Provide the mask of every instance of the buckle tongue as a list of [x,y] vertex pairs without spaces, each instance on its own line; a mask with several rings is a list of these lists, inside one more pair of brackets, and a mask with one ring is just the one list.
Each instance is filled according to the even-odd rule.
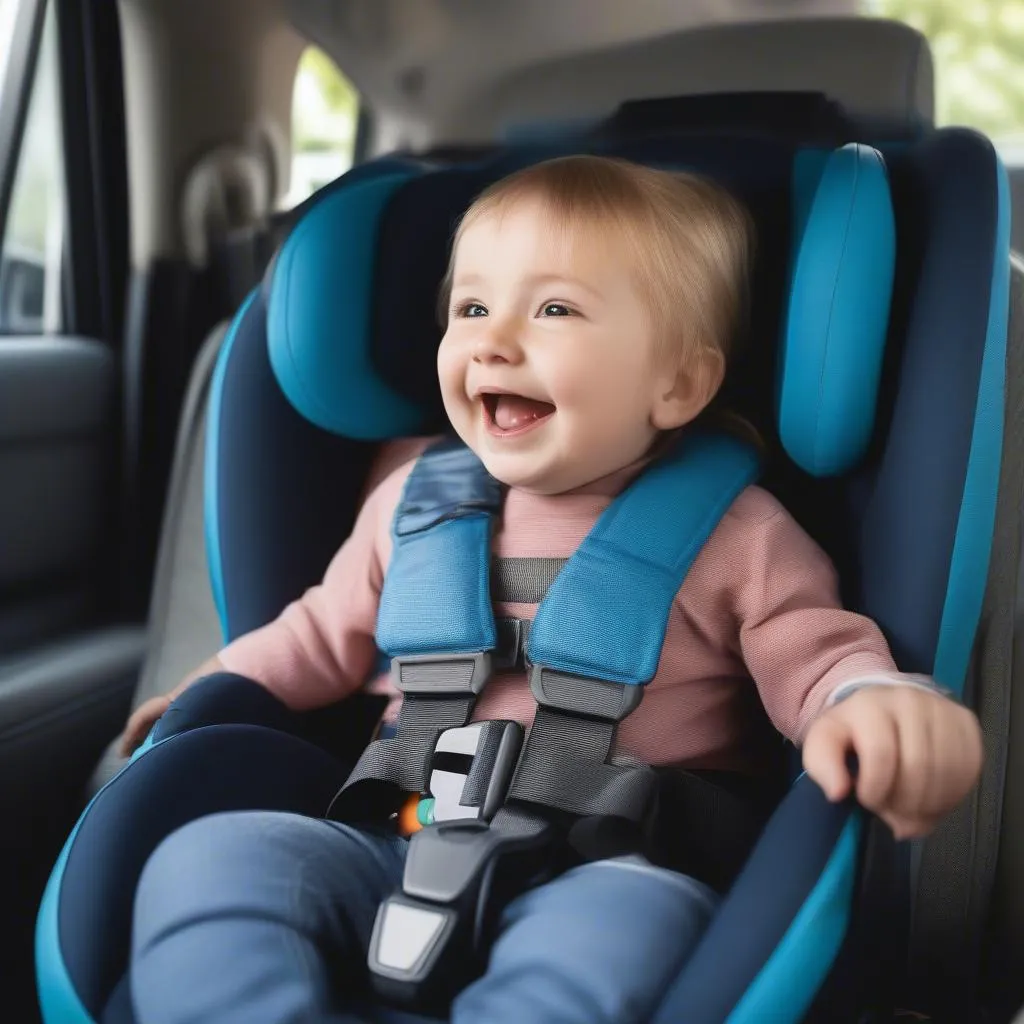
[[429,792],[432,802],[427,823],[473,819],[489,821],[503,804],[522,748],[524,731],[520,723],[500,720],[476,723],[442,732],[435,747],[429,783]]

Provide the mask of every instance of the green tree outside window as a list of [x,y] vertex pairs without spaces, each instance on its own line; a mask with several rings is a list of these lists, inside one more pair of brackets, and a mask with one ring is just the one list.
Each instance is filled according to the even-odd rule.
[[1024,143],[1024,0],[868,0],[865,13],[902,21],[921,31],[929,41],[934,57],[936,80],[936,117],[938,124],[972,126],[1000,143]]

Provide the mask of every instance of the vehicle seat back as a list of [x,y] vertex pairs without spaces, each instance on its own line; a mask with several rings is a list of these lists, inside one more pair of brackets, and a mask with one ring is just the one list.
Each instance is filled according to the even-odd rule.
[[[861,534],[870,534],[888,519],[877,494],[880,485],[891,494],[895,488],[892,470],[885,472],[886,459],[898,459],[888,451],[886,434],[889,427],[900,420],[900,409],[904,419],[914,417],[913,409],[907,412],[907,400],[900,396],[900,377],[914,373],[914,358],[906,355],[903,339],[907,328],[914,318],[910,311],[916,304],[915,298],[897,290],[903,296],[894,312],[894,332],[898,344],[891,346],[882,407],[882,418],[871,459],[850,479],[823,487],[819,484],[810,485],[808,479],[790,466],[782,465],[775,478],[776,486],[843,566],[844,578],[853,603],[869,600],[880,592],[885,579],[885,559],[880,555],[876,560],[873,581],[863,582],[864,569],[860,558],[864,545],[871,548],[871,542],[858,538],[855,523],[861,514],[869,515]],[[921,232],[931,226],[915,219],[930,216],[922,207],[953,203],[947,193],[945,198],[929,195],[927,186],[920,196],[917,189],[922,183],[923,168],[912,168],[912,161],[902,166],[894,178],[894,189],[903,189],[897,205],[903,216],[901,239],[911,239],[912,254],[901,262],[903,280],[900,288],[913,290],[927,255]],[[329,555],[346,526],[344,513],[339,519],[324,524],[328,532],[333,531],[331,539],[325,538],[317,550],[314,544],[308,547],[305,568],[291,575],[281,586],[274,584],[274,594],[255,598],[248,611],[236,620],[225,620],[229,635],[251,628],[275,614],[284,602],[318,577],[323,568],[325,552]],[[323,445],[322,454],[328,452],[339,461],[331,464],[351,469],[356,477],[368,464],[366,442],[338,445],[331,442]],[[327,486],[314,494],[337,502],[334,508],[350,508],[350,495]],[[765,422],[767,409],[763,393],[754,388],[750,395],[759,422]],[[928,494],[928,490],[913,484],[917,483],[927,488],[929,481],[926,473],[924,479],[906,481],[904,492],[913,495]],[[301,484],[310,480],[306,470],[285,473],[286,480]],[[920,325],[911,332],[919,341],[908,347],[918,350],[920,359],[921,337],[929,332],[929,327]],[[939,382],[955,378],[956,371],[947,358],[945,367],[939,375]],[[941,609],[936,614],[933,606],[933,637],[939,633],[943,617]],[[424,379],[422,366],[412,366],[404,377]],[[900,653],[904,665],[910,666],[904,654],[915,649],[912,635]],[[417,397],[415,380],[405,380],[408,396]],[[413,238],[412,252],[416,251],[418,239],[415,231],[402,235],[399,230],[399,238]],[[902,603],[897,596],[891,603],[898,627],[900,615],[898,605]],[[933,267],[928,275],[934,281],[944,275]],[[273,515],[267,515],[264,526],[273,532]],[[257,543],[251,539],[247,542],[257,550],[266,542],[264,537]],[[384,354],[380,360],[391,364],[388,370],[395,370],[394,361]],[[895,638],[894,649],[901,643],[899,629],[892,633]],[[913,531],[904,523],[902,527],[904,537],[910,537]],[[920,446],[920,437],[908,442],[909,447]],[[756,381],[759,375],[753,371],[748,374],[748,381]],[[926,155],[922,160],[922,167],[935,159]],[[928,640],[918,645],[918,650],[928,650]],[[918,664],[928,664],[930,657],[918,659]],[[964,426],[963,409],[956,414]],[[919,639],[930,631],[918,630]],[[767,358],[761,365],[762,370],[771,362]],[[962,453],[965,465],[971,455]],[[295,428],[300,435],[307,425]],[[393,382],[396,391],[401,392],[398,382]],[[903,595],[903,599],[914,597],[914,593]],[[943,315],[932,317],[942,322]],[[960,484],[963,493],[963,473]],[[963,436],[971,436],[968,429]],[[943,571],[948,572],[948,563]]]
[[[790,261],[794,240],[812,229],[805,201],[825,173],[830,149],[735,136],[603,140],[590,148],[645,162],[698,169],[727,183],[750,204],[762,234],[751,345],[733,373],[731,400],[799,463],[778,458],[771,481],[831,552],[843,570],[848,603],[880,620],[904,669],[935,672],[947,685],[963,688],[984,592],[1002,449],[1002,405],[1009,267],[1005,179],[988,141],[968,132],[945,130],[889,152],[889,177],[899,241],[894,305],[881,310],[881,338],[872,338],[864,293],[837,292],[836,316],[823,329],[847,337],[810,379],[844,393],[866,373],[868,385],[829,434],[824,452],[799,444],[826,423],[821,417],[791,433],[786,391],[795,369],[784,375],[777,423],[772,369],[780,336],[790,349],[814,312],[792,298],[815,293]],[[288,238],[262,287],[238,314],[221,351],[211,389],[206,475],[207,544],[216,603],[229,639],[262,624],[319,575],[350,527],[377,441],[435,429],[443,422],[433,367],[439,332],[433,309],[453,224],[475,193],[490,180],[558,150],[534,147],[471,166],[431,171],[408,161],[386,161],[360,168],[322,196]],[[808,969],[806,913],[766,921],[752,946],[748,917],[727,903],[668,1002],[726,1001],[745,1020],[788,998],[795,1018],[808,995],[805,977],[826,971],[834,950]],[[827,888],[840,936],[845,926],[856,844],[843,829]],[[882,352],[887,318],[891,324],[876,408],[877,367],[850,339]],[[764,861],[747,876],[746,890],[764,901]],[[825,242],[861,222],[850,205]],[[152,764],[159,746],[139,759],[139,767]],[[64,867],[78,870],[72,846]],[[800,838],[779,824],[773,834]],[[863,265],[871,250],[854,253]],[[836,473],[826,484],[812,477]]]
[[[353,204],[360,180],[323,197],[319,222],[285,244],[274,275],[235,323],[235,355],[226,354],[217,414],[221,425],[209,463],[218,476],[207,522],[215,588],[227,637],[238,635],[267,621],[301,585],[298,575],[314,581],[352,524],[355,482],[363,478],[376,441],[397,434],[433,431],[443,424],[432,365],[439,333],[433,303],[454,221],[476,191],[515,166],[557,151],[549,146],[502,161],[426,175],[393,167],[394,187],[380,185],[387,175],[362,181],[379,192],[375,206],[364,192]],[[1005,178],[990,143],[971,132],[946,129],[909,144],[881,147],[887,159],[899,241],[889,343],[867,456],[824,483],[790,460],[776,458],[767,481],[832,556],[839,566],[846,603],[879,621],[903,670],[931,673],[958,693],[964,693],[986,586],[1003,450],[1003,404],[1009,269]],[[813,174],[820,155],[769,139],[676,137],[605,141],[603,150],[644,162],[694,167],[722,179],[748,201],[758,222],[763,254],[755,284],[754,328],[747,354],[733,370],[731,400],[778,445],[772,378],[789,274],[785,253],[801,212],[788,204],[790,175]],[[364,354],[358,366],[324,363],[290,385],[283,339],[293,328],[355,343]],[[360,275],[346,258],[368,229],[379,240],[371,275]],[[292,559],[255,580],[243,570],[262,551],[285,551]],[[893,943],[890,963],[897,964],[906,940],[896,925],[871,940]],[[302,282],[301,301],[289,303],[288,278]],[[252,515],[253,494],[276,496]],[[360,381],[357,393],[343,390],[345,379]],[[324,258],[331,246],[341,246],[337,261]],[[353,317],[369,293],[369,309]],[[841,313],[856,324],[856,308]]]

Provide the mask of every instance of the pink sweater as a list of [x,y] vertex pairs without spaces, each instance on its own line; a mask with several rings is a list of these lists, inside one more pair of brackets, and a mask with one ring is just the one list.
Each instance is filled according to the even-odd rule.
[[[871,620],[840,607],[835,570],[826,556],[769,492],[750,486],[734,502],[694,563],[673,604],[658,670],[637,710],[619,726],[617,750],[656,765],[741,769],[753,767],[753,738],[764,724],[754,692],[778,731],[798,743],[836,686],[866,676],[894,679],[896,670],[882,633]],[[366,499],[352,533],[332,561],[323,580],[268,625],[231,643],[219,656],[226,669],[259,680],[294,709],[310,709],[333,703],[365,685],[377,660],[374,633],[379,596],[391,551],[390,523],[413,460],[428,440],[392,445],[378,465],[378,483]],[[569,494],[543,497],[511,489],[494,532],[493,552],[496,557],[568,557],[637,467],[633,467]],[[513,718],[529,726],[536,706],[524,673],[495,674],[476,703],[476,719]],[[535,605],[495,604],[496,615],[532,620]],[[387,717],[396,715],[399,698],[386,676],[370,680],[369,689],[395,695]]]

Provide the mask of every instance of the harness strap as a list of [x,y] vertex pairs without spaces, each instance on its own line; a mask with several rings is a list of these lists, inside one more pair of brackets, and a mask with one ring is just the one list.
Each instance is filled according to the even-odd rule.
[[728,435],[698,434],[688,437],[650,467],[610,504],[553,582],[534,619],[527,653],[531,663],[569,674],[640,686],[655,677],[672,604],[694,560],[734,500],[758,476],[758,456],[749,446]]
[[[333,819],[371,820],[394,813],[404,794],[425,792],[429,787],[432,757],[439,737],[446,730],[465,726],[471,715],[476,695],[460,696],[426,697],[407,693],[400,709],[395,736],[371,742],[363,752],[341,791],[335,795],[326,816]],[[369,786],[365,784],[375,781],[385,785]]]
[[490,545],[492,520],[502,506],[502,489],[471,450],[456,439],[446,439],[432,446],[416,463],[406,483],[392,525],[393,553],[381,594],[376,629],[377,647],[392,656],[492,651],[497,643],[490,593]]
[[[491,582],[490,526],[501,505],[501,490],[474,454],[458,442],[444,441],[421,456],[409,477],[393,523],[395,548],[383,588],[377,634],[378,646],[390,654],[405,704],[395,737],[370,744],[330,812],[350,814],[357,801],[343,795],[369,781],[387,782],[404,792],[428,792],[440,735],[467,727],[476,696],[489,677],[498,647],[503,667],[525,642],[532,690],[539,704],[535,722],[515,769],[506,798],[586,817],[610,815],[641,823],[655,805],[657,779],[650,767],[608,763],[618,723],[635,709],[657,668],[673,601],[689,568],[728,507],[758,473],[757,457],[746,445],[726,436],[694,435],[646,471],[610,504],[570,559],[496,561],[495,586]],[[496,589],[540,598],[537,615],[528,631],[518,622],[496,626],[491,601]],[[478,760],[482,736],[472,735],[473,750],[459,802],[470,816],[480,815],[485,791],[493,801],[493,785],[483,782]],[[502,738],[511,723],[496,723]],[[381,808],[386,815],[395,809],[393,800]]]
[[547,806],[578,816],[617,816],[640,824],[649,817],[656,794],[657,777],[650,767],[607,764],[618,723],[610,720],[590,719],[542,707],[537,713],[509,792],[509,799]]
[[[540,600],[532,628],[503,625],[504,653],[517,661],[525,631],[530,687],[539,705],[526,744],[519,723],[498,721],[466,724],[494,664],[499,635],[491,602],[491,523],[500,506],[501,491],[472,452],[448,442],[423,455],[411,473],[393,527],[395,546],[383,589],[377,633],[378,646],[392,657],[392,671],[405,699],[395,738],[372,743],[332,806],[331,816],[362,817],[372,809],[366,794],[390,785],[391,801],[379,799],[377,813],[394,813],[404,792],[431,794],[417,806],[417,820],[430,826],[412,834],[401,889],[381,905],[371,938],[368,958],[372,984],[384,996],[416,1000],[479,960],[498,903],[553,871],[552,846],[588,858],[637,848],[658,800],[657,775],[649,766],[609,763],[618,723],[637,707],[658,666],[672,603],[692,563],[734,498],[757,474],[757,460],[747,448],[727,438],[693,437],[652,467],[612,502],[572,557],[561,566],[553,559],[541,576],[508,563],[497,570],[501,588]],[[417,937],[410,937],[410,921],[417,920]]]
[[541,604],[551,585],[569,559],[563,558],[542,558],[507,557],[494,559],[492,563],[492,597],[495,602]]

